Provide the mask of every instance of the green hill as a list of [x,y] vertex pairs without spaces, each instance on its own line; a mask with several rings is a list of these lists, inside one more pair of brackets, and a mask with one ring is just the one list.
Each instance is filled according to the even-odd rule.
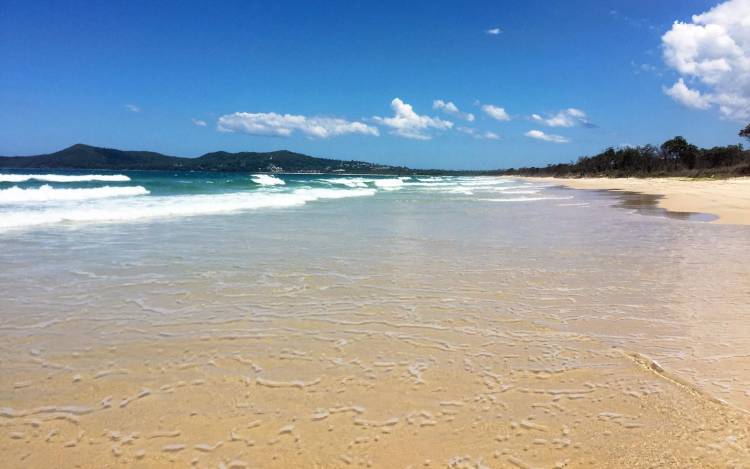
[[127,151],[77,144],[60,151],[48,154],[29,156],[0,157],[0,168],[69,169],[134,170],[180,170],[241,172],[327,172],[389,174],[406,174],[416,172],[403,167],[380,165],[359,161],[347,161],[314,157],[285,150],[270,152],[241,152],[237,153],[221,152],[208,153],[196,158],[175,157],[147,151]]

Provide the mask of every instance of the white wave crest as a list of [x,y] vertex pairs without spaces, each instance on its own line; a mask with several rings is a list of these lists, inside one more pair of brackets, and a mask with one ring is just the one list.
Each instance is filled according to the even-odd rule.
[[0,190],[0,204],[27,203],[57,201],[76,201],[116,197],[126,197],[150,194],[148,190],[141,186],[137,186],[117,187],[107,186],[92,188],[54,188],[49,185],[44,185],[38,188],[20,188],[16,186],[6,189]]
[[267,174],[257,174],[252,176],[252,181],[257,184],[265,186],[284,185],[286,184],[284,180]]
[[376,187],[386,190],[395,190],[399,189],[404,186],[404,181],[411,178],[399,177],[401,178],[381,179],[375,179],[374,183]]
[[110,182],[127,182],[131,180],[128,176],[119,174],[115,175],[100,175],[96,174],[84,175],[68,175],[46,174],[42,175],[30,174],[0,174],[0,182],[8,182],[17,183],[26,182],[32,180],[48,182],[56,182],[60,183],[75,182],[87,182],[91,181]]
[[374,179],[367,179],[359,177],[348,178],[342,177],[344,178],[337,178],[321,179],[321,181],[331,184],[342,185],[352,188],[363,188],[368,187],[368,183],[374,182]]
[[17,210],[0,212],[0,229],[26,228],[34,226],[66,222],[90,223],[95,222],[122,222],[152,219],[233,213],[266,208],[282,208],[302,205],[315,200],[370,196],[377,194],[375,189],[318,189],[302,188],[292,192],[278,193],[253,191],[218,194],[186,195],[180,196],[155,196],[123,200],[113,199],[70,203],[41,210]]

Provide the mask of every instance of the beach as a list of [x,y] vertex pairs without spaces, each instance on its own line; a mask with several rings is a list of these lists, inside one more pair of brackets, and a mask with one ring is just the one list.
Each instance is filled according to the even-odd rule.
[[529,178],[530,180],[553,181],[567,187],[581,189],[623,191],[636,192],[658,196],[658,206],[672,212],[693,212],[715,214],[718,218],[713,222],[721,224],[750,224],[750,178],[744,177],[721,179],[661,178],[590,178]]
[[558,181],[478,177],[379,177],[308,175],[245,176],[199,173],[184,175],[131,172],[114,181],[48,176],[7,194],[0,223],[0,350],[0,445],[5,467],[451,467],[455,468],[672,467],[743,467],[750,458],[750,330],[745,319],[750,274],[748,226],[643,214],[606,192],[561,188]]

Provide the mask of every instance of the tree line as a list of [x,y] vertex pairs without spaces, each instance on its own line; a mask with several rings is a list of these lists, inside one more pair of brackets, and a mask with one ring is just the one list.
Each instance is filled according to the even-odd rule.
[[[750,150],[745,150],[741,144],[703,148],[690,144],[684,137],[678,136],[663,143],[659,146],[649,145],[617,148],[611,147],[596,155],[580,157],[576,162],[556,164],[551,164],[545,167],[535,167],[513,168],[503,171],[503,174],[533,176],[578,177],[602,176],[607,177],[650,177],[665,176],[710,177],[750,176]],[[738,134],[750,141],[750,123]]]

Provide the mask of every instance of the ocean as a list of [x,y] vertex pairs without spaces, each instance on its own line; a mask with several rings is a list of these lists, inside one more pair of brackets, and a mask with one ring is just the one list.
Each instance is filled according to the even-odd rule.
[[687,454],[709,465],[743,459],[732,445],[746,430],[732,412],[750,408],[750,329],[745,318],[750,276],[750,239],[746,226],[714,225],[690,214],[667,214],[633,195],[566,189],[549,183],[498,177],[399,177],[346,175],[56,171],[3,171],[0,175],[0,414],[3,454],[18,467],[59,460],[66,466],[123,463],[137,465],[196,464],[202,467],[427,466],[478,467],[494,459],[520,467],[614,463],[621,452],[650,455],[669,450],[668,464]]
[[6,173],[0,174],[0,229],[7,229],[59,224],[70,227],[82,223],[167,220],[175,218],[227,214],[239,215],[260,210],[300,207],[313,202],[361,197],[393,198],[388,194],[398,191],[411,197],[426,197],[437,194],[483,202],[530,202],[544,200],[566,200],[571,196],[550,193],[540,194],[545,186],[500,179],[444,177],[343,177],[309,174],[289,174],[283,175],[192,172],[181,173],[165,172],[130,172],[114,174],[95,174],[71,171],[46,174]]

